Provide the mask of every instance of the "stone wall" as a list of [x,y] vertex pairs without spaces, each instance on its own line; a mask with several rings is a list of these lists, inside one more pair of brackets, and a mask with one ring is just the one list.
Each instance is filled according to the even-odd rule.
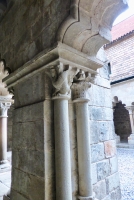
[[[91,99],[89,107],[89,115],[91,132],[91,136],[92,146],[91,144],[92,152],[92,162],[94,191],[96,194],[97,199],[101,199],[105,200],[108,199],[112,200],[119,199],[121,198],[120,189],[118,169],[117,160],[117,154],[116,149],[115,136],[113,120],[113,113],[111,101],[111,92],[110,87],[106,87],[106,83],[104,88],[102,85],[94,85],[90,94]],[[104,67],[100,70],[101,78],[105,79],[106,81],[106,76],[107,72],[106,72]],[[105,72],[105,73],[102,73],[102,71]]]
[[120,102],[119,103],[118,102],[114,108],[114,119],[115,133],[120,136],[121,142],[128,142],[128,138],[130,135],[132,131],[131,130],[130,119],[129,114],[127,109],[126,111],[125,105]]
[[59,27],[63,21],[69,14],[70,1],[68,0],[64,2],[61,0],[28,0],[30,1],[24,0],[19,1],[12,1],[10,7],[5,14],[2,19],[0,25],[0,33],[1,31],[0,40],[0,50],[1,58],[6,60],[7,66],[13,71],[20,67],[39,53],[44,50],[48,51],[50,47],[51,49],[55,44],[57,31]]

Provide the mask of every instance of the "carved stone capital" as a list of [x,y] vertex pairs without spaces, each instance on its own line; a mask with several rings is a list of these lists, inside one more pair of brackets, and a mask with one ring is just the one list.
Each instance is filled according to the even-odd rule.
[[88,97],[87,96],[87,91],[91,86],[91,82],[92,82],[94,78],[93,77],[90,73],[85,72],[81,70],[80,71],[76,76],[75,75],[74,82],[71,88],[72,90],[72,98],[74,102],[89,101]]
[[74,76],[78,73],[79,70],[73,68],[68,65],[65,65],[61,63],[57,66],[53,66],[46,72],[50,78],[51,79],[54,90],[53,93],[53,99],[62,98],[62,99],[67,98],[68,100],[71,96],[71,92],[70,88],[72,84]]
[[74,102],[77,102],[80,101],[78,102],[83,101],[89,101],[89,99],[87,97],[87,91],[91,86],[91,84],[87,82],[82,81],[78,83],[73,83],[72,88],[71,86],[72,90],[72,97]]
[[0,106],[0,118],[5,117],[7,117],[7,112],[11,105],[10,101],[9,103],[2,103],[1,101]]

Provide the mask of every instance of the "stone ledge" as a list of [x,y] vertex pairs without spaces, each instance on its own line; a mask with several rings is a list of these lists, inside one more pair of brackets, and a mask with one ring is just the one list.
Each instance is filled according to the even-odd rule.
[[123,148],[134,149],[134,143],[133,145],[126,143],[119,143],[115,146],[117,146],[117,148]]

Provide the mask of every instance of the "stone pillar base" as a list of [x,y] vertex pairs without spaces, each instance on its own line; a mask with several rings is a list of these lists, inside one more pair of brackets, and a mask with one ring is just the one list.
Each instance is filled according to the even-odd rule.
[[134,134],[131,134],[128,138],[128,144],[130,145],[134,145]]

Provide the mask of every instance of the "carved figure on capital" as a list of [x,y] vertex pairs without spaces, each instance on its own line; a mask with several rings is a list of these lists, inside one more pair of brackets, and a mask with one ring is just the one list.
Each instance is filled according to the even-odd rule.
[[95,76],[94,76],[90,73],[89,72],[85,72],[82,70],[80,70],[78,74],[74,77],[74,81],[72,87],[71,86],[72,92],[72,96],[73,100],[85,100],[83,101],[87,100],[88,102],[87,94],[87,90],[91,87],[91,83],[93,82]]
[[73,81],[74,76],[78,73],[79,70],[75,68],[70,67],[69,65],[65,65],[61,63],[59,63],[61,64],[57,66],[53,66],[46,72],[50,78],[52,82],[52,84],[54,88],[53,97],[62,96],[69,96],[69,97],[71,96],[70,89],[71,86]]

